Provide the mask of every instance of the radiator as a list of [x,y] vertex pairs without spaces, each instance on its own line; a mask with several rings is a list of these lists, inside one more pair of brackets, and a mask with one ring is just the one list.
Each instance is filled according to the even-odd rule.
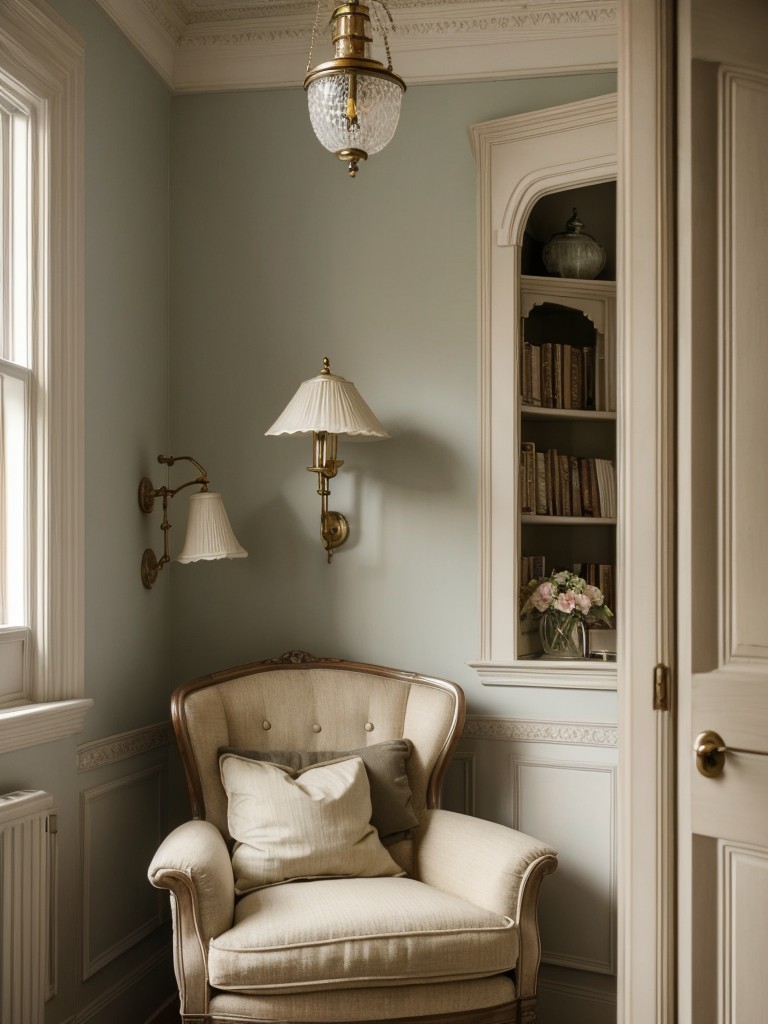
[[5,1024],[43,1024],[48,973],[50,867],[54,853],[51,846],[53,829],[53,797],[42,790],[24,790],[0,795],[0,1023]]

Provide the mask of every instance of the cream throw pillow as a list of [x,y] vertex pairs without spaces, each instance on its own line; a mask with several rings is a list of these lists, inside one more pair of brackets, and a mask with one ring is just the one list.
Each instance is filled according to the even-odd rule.
[[371,822],[370,788],[365,767],[359,756],[307,768],[296,774],[276,765],[226,753],[220,757],[221,778],[228,797],[228,828],[235,842],[232,859],[236,892],[241,895],[252,890],[284,881],[322,877],[376,877],[404,874],[381,843]]

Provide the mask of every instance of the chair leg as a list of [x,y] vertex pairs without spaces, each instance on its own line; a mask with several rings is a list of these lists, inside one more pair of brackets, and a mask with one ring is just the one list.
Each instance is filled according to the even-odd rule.
[[517,1024],[535,1024],[537,1013],[537,997],[533,997],[520,999],[517,1004]]

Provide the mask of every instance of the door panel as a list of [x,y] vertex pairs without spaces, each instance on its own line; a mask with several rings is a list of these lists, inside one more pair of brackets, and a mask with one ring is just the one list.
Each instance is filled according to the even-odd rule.
[[[768,579],[768,545],[765,541],[768,501],[768,288],[765,281],[768,252],[768,59],[755,39],[768,40],[768,6],[761,0],[680,0],[679,10],[679,191],[680,438],[681,552],[679,571],[680,701],[679,705],[680,851],[680,1021],[707,1024],[756,1024],[768,1018],[768,813],[768,618],[762,609],[763,580]],[[726,750],[722,775],[708,779],[696,769],[693,750],[697,735],[710,729],[721,736]]]

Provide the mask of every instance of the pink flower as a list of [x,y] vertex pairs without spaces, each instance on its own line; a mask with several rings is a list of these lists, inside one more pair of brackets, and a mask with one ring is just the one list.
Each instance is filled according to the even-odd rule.
[[543,613],[549,609],[551,604],[554,593],[554,588],[552,582],[546,581],[539,585],[533,594],[531,599],[534,606],[538,611]]
[[598,588],[588,584],[585,588],[584,593],[589,599],[591,603],[598,606],[602,606],[604,599],[602,592]]
[[576,596],[572,590],[559,594],[555,602],[555,608],[559,611],[569,615],[574,609]]
[[575,607],[585,616],[588,614],[592,606],[592,602],[587,594],[574,594]]

